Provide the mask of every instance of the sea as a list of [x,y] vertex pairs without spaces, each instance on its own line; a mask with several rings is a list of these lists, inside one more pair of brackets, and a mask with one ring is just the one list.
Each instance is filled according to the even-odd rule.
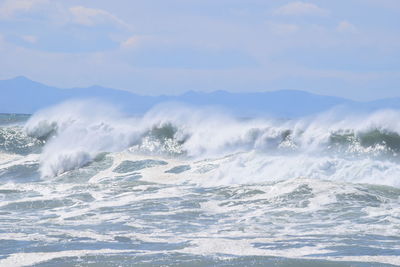
[[333,110],[303,118],[239,117],[215,108],[203,108],[172,104],[160,105],[141,115],[129,115],[108,104],[91,101],[71,101],[30,114],[0,114],[0,266],[262,266],[400,266],[400,110],[381,110],[370,112],[346,112]]

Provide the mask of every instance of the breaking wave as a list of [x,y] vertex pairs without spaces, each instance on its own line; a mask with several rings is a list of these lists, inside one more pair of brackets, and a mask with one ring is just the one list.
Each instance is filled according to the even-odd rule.
[[[236,173],[229,176],[238,176],[239,172],[243,177],[250,176],[263,180],[272,176],[278,179],[285,179],[291,175],[312,177],[320,175],[322,178],[361,181],[354,178],[357,172],[351,173],[349,169],[361,166],[362,181],[395,185],[399,184],[396,178],[400,172],[397,165],[400,149],[400,126],[398,119],[400,112],[392,110],[385,110],[366,115],[354,115],[340,116],[334,112],[327,113],[312,117],[294,120],[255,118],[236,118],[220,111],[211,109],[196,109],[184,106],[161,105],[151,110],[143,116],[126,116],[107,104],[90,101],[77,101],[66,103],[44,110],[33,115],[24,126],[4,126],[0,128],[1,151],[19,153],[40,153],[40,170],[42,177],[53,177],[89,164],[101,153],[114,153],[124,151],[135,154],[192,160],[213,159],[244,152],[242,166],[258,162],[259,166],[252,166],[252,171],[247,168],[234,168]],[[232,182],[248,181],[242,177]]]

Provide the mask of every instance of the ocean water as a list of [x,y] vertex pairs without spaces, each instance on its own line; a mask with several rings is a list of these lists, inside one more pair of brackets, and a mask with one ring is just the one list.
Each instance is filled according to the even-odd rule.
[[296,120],[277,118],[236,118],[217,110],[162,105],[141,116],[126,116],[113,107],[93,102],[70,102],[30,115],[0,114],[0,266],[400,266],[400,111],[384,110],[368,114],[345,114],[335,111]]

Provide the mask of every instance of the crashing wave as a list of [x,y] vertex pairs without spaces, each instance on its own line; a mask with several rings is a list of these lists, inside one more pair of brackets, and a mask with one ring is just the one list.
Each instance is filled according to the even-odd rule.
[[371,159],[372,162],[385,161],[397,162],[400,148],[400,125],[397,121],[400,112],[391,110],[380,111],[364,116],[359,115],[340,117],[333,112],[296,120],[268,119],[263,118],[241,119],[211,109],[196,109],[183,106],[162,105],[151,110],[143,116],[127,116],[120,113],[112,107],[97,102],[80,101],[65,103],[40,112],[32,116],[24,127],[27,137],[45,143],[41,156],[41,177],[52,177],[88,164],[100,153],[128,151],[138,154],[159,155],[197,160],[220,157],[240,152],[254,152],[267,156],[280,156],[291,155],[305,159],[316,157],[340,158],[346,160],[360,160]]

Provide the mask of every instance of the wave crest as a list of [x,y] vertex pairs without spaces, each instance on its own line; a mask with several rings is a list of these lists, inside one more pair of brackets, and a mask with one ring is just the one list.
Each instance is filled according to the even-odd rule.
[[143,116],[133,117],[124,116],[112,107],[94,102],[81,101],[66,103],[40,112],[32,116],[25,126],[26,134],[39,140],[47,140],[41,156],[41,172],[43,177],[58,175],[66,171],[85,165],[100,153],[128,150],[134,153],[152,154],[185,157],[196,159],[221,156],[244,151],[255,151],[270,155],[294,153],[306,157],[312,155],[337,156],[346,158],[372,158],[378,160],[386,160],[397,161],[400,148],[400,127],[397,121],[400,112],[390,110],[377,112],[364,116],[349,116],[342,118],[333,113],[328,113],[313,117],[296,120],[266,119],[259,118],[247,119],[236,118],[212,109],[196,109],[174,105],[163,105],[155,108]]

